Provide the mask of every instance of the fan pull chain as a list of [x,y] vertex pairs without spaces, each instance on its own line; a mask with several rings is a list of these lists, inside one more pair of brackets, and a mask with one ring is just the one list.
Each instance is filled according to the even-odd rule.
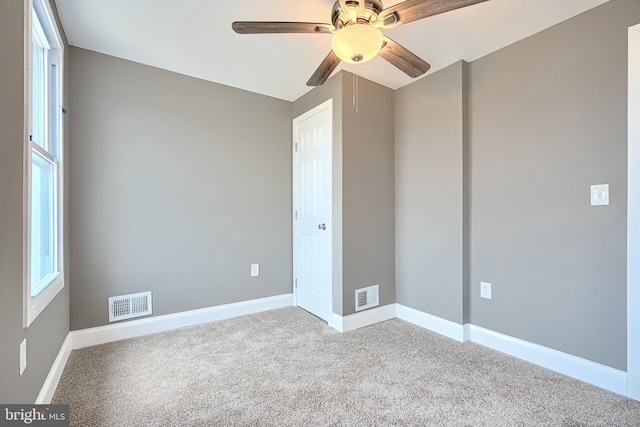
[[352,73],[352,105],[355,109],[356,103],[356,94],[355,90],[356,78],[355,70],[353,75]]
[[356,112],[358,112],[359,106],[359,89],[358,68],[358,64],[356,64],[354,68],[354,72],[352,76],[352,83],[353,101],[353,105],[355,109]]
[[359,108],[359,77],[357,73],[356,76],[356,102],[355,111],[358,112]]

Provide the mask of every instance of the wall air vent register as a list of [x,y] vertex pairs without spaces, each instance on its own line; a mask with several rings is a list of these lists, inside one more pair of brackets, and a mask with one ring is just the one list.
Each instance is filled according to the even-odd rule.
[[140,293],[120,296],[109,297],[109,322],[111,322],[149,315],[152,314],[152,292],[144,292]]

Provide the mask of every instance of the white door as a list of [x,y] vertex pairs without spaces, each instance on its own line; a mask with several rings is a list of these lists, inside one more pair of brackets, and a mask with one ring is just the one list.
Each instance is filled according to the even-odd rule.
[[332,169],[332,100],[326,102],[293,120],[293,134],[294,150],[293,154],[294,228],[294,293],[296,305],[329,322],[332,314],[332,219],[331,215],[332,191],[331,173]]

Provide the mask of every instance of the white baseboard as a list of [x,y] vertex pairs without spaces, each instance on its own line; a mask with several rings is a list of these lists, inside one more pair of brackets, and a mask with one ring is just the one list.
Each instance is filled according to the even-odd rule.
[[[396,317],[458,341],[470,341],[507,354],[622,395],[628,396],[627,384],[628,376],[625,372],[578,357],[470,324],[461,325],[451,321],[398,304],[392,304],[367,310],[344,317],[334,314],[328,325],[341,332],[346,332],[391,319]],[[36,400],[36,404],[49,404],[53,396],[72,349],[76,349],[159,332],[285,307],[292,305],[292,293],[276,296],[196,310],[137,320],[99,327],[70,332],[65,339]]]
[[627,383],[627,373],[610,367],[556,350],[519,339],[470,324],[461,325],[451,321],[398,304],[396,304],[396,314],[398,318],[461,342],[470,341],[574,378],[622,395],[628,396]]
[[69,357],[72,350],[72,338],[71,333],[68,333],[57,355],[34,404],[50,404]]
[[522,340],[474,325],[469,325],[470,337],[471,341],[546,368],[622,395],[627,395],[627,373],[616,369],[553,349]]
[[357,313],[343,317],[334,313],[332,319],[328,322],[329,326],[341,332],[346,332],[357,329],[377,323],[395,318],[396,316],[396,303],[370,309]]
[[77,349],[130,338],[201,324],[284,307],[292,306],[292,294],[281,295],[235,303],[165,315],[80,330],[71,332],[73,349]]
[[456,340],[460,342],[468,341],[466,333],[463,325],[411,308],[400,304],[396,304],[396,316],[400,319]]
[[464,342],[471,341],[471,329],[472,325],[468,323],[463,325],[463,340]]

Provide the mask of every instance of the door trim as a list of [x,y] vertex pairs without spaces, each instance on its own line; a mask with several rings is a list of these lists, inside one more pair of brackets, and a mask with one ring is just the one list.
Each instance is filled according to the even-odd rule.
[[[293,266],[292,286],[293,300],[293,306],[298,306],[297,301],[297,288],[296,284],[297,274],[297,226],[296,213],[298,205],[299,175],[296,146],[296,124],[316,114],[321,111],[325,110],[329,110],[329,123],[331,127],[332,143],[332,153],[333,151],[333,99],[331,98],[306,112],[294,118],[292,122],[292,190],[292,216],[293,258],[292,262]],[[330,299],[333,303],[333,287],[330,288]],[[330,312],[333,312],[332,307]]]
[[629,28],[629,41],[628,46],[629,52],[628,95],[628,181],[627,244],[627,352],[628,396],[640,401],[640,236],[640,123],[639,119],[640,115],[640,24]]

